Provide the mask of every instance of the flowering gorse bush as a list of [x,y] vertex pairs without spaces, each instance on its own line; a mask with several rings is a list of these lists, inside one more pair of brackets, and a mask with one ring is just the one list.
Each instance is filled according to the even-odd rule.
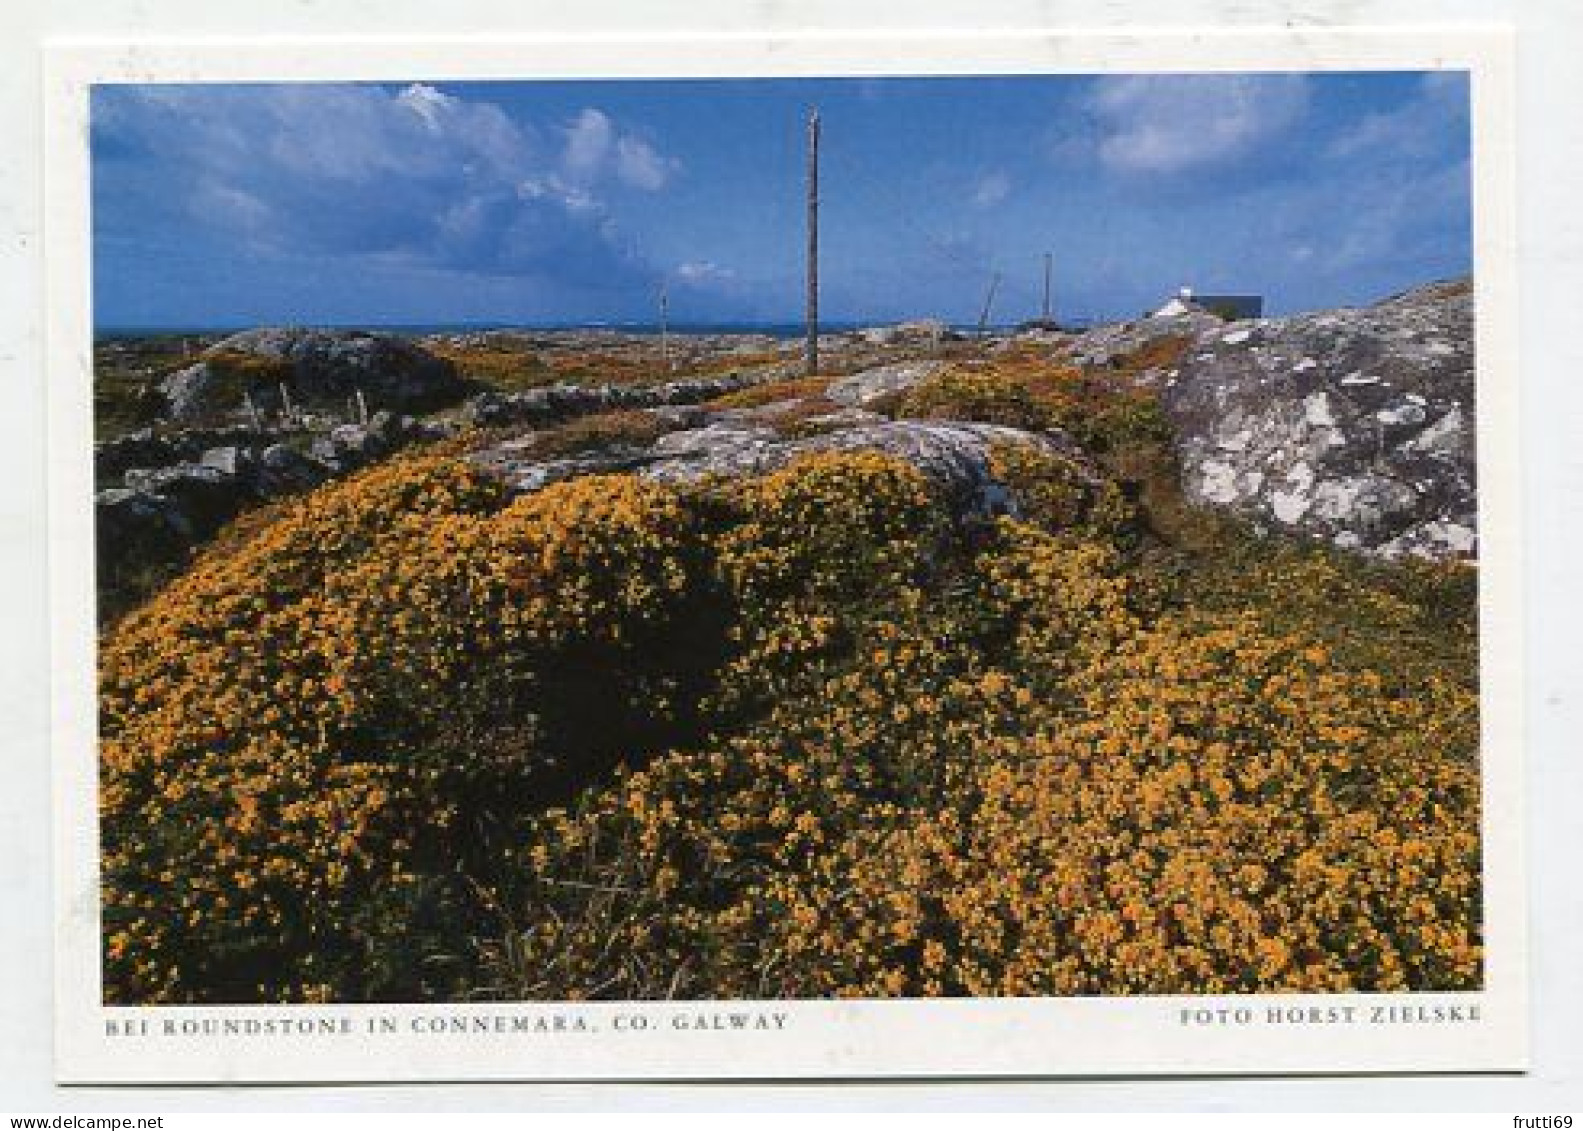
[[1052,424],[1051,411],[1037,399],[1028,385],[1018,380],[1008,380],[1001,373],[958,368],[949,368],[911,388],[900,400],[896,411],[899,416],[980,421],[1015,428],[1036,429]]
[[[597,986],[612,997],[657,993],[823,996],[1162,993],[1470,988],[1479,980],[1477,786],[1470,702],[1465,693],[1435,701],[1385,696],[1378,675],[1337,669],[1324,647],[1263,632],[1253,617],[1171,616],[1146,625],[1129,609],[1130,586],[1111,550],[1005,522],[1000,544],[980,559],[972,593],[953,614],[907,590],[855,645],[848,669],[777,705],[759,727],[710,749],[662,759],[570,812],[547,816],[529,837],[535,877],[579,877],[582,888],[542,883],[516,915],[518,952],[497,984],[519,992],[556,995]],[[563,924],[586,921],[593,908],[604,926],[569,938]]]
[[415,914],[446,894],[433,878],[475,865],[496,824],[569,794],[645,744],[667,745],[696,690],[689,681],[706,649],[663,650],[656,642],[681,643],[706,613],[688,608],[701,596],[701,547],[676,493],[626,477],[585,479],[506,505],[497,488],[450,460],[405,459],[307,497],[237,552],[213,555],[109,636],[102,654],[103,810],[107,985],[114,1000],[301,998],[414,992],[406,952],[423,946],[386,905]]
[[101,653],[106,994],[116,1002],[419,998],[1171,993],[1283,990],[1472,988],[1480,982],[1475,693],[1462,628],[1472,602],[1460,576],[1377,574],[1319,552],[1238,544],[1247,589],[1140,544],[1130,502],[1059,457],[1005,448],[993,464],[1022,501],[1022,518],[964,532],[916,470],[877,454],[824,454],[761,477],[680,487],[609,475],[567,482],[516,501],[451,457],[404,457],[303,498],[208,553],[189,573],[107,633]]

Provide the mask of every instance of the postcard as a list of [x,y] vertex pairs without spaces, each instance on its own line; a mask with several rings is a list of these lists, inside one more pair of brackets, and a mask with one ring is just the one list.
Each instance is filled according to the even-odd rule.
[[1502,32],[1308,29],[1264,33],[976,35],[59,43],[50,50],[48,170],[58,1078],[72,1083],[995,1076],[1521,1071],[1525,1058],[1511,58]]

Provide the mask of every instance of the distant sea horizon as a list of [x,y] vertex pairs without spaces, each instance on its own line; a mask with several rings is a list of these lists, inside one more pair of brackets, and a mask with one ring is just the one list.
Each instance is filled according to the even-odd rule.
[[[216,325],[160,326],[95,326],[94,339],[147,338],[189,335],[225,335],[267,327],[283,327],[421,335],[499,332],[545,333],[566,332],[603,332],[659,336],[663,330],[658,323],[613,321],[550,323],[472,322],[442,323],[361,323],[271,321]],[[801,339],[806,331],[802,322],[756,321],[752,322],[682,322],[669,324],[664,331],[674,335],[760,335],[786,340]],[[833,320],[819,323],[820,334],[842,333],[930,319]],[[985,331],[998,332],[1014,329],[1024,321],[986,324]],[[946,322],[950,329],[963,334],[977,331],[976,324]],[[1094,319],[1073,319],[1073,325],[1094,325]]]

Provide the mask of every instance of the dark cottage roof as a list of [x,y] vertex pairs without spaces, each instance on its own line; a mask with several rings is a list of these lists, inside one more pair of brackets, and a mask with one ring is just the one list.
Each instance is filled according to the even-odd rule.
[[1227,295],[1193,294],[1191,301],[1200,307],[1227,320],[1252,319],[1262,317],[1263,297],[1256,295]]

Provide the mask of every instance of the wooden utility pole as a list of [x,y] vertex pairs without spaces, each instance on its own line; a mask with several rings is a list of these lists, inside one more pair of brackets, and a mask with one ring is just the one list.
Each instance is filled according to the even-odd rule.
[[815,109],[810,112],[808,123],[807,160],[807,195],[806,306],[805,310],[806,326],[805,352],[806,372],[811,376],[818,372],[818,173],[818,154],[820,134],[819,112]]
[[1043,258],[1044,273],[1043,278],[1043,298],[1041,312],[1041,320],[1048,323],[1051,319],[1051,282],[1052,256],[1047,251]]
[[668,293],[666,283],[662,281],[659,288],[660,336],[660,348],[662,365],[668,369],[669,365],[668,340]]
[[978,336],[982,337],[985,333],[994,299],[1000,283],[1001,277],[999,272],[994,272],[992,276],[980,315],[977,328]]

